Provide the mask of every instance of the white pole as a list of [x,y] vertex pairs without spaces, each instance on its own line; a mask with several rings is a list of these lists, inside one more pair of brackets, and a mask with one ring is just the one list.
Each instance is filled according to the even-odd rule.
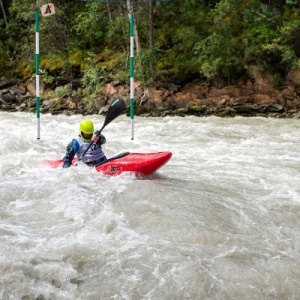
[[37,125],[37,139],[40,139],[40,87],[39,68],[39,64],[40,60],[39,53],[39,17],[38,0],[37,1],[37,5],[35,14],[36,32],[36,36],[35,34],[36,40],[36,56],[35,54],[36,62],[36,107]]
[[134,140],[134,19],[132,10],[132,6],[130,9],[130,107],[131,127],[131,140]]

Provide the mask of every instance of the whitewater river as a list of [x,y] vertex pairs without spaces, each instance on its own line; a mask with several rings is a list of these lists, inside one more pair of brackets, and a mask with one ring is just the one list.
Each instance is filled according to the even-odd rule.
[[[133,152],[173,151],[173,158],[152,177],[137,179],[129,174],[112,177],[104,176],[85,166],[79,166],[66,169],[52,169],[42,164],[45,159],[61,158],[69,141],[77,135],[78,123],[83,116],[41,115],[41,140],[36,139],[36,118],[34,114],[0,112],[1,149],[0,172],[0,300],[22,299],[57,300],[73,299],[88,300],[111,299],[154,299],[169,300],[179,299],[300,299],[300,120],[288,120],[240,117],[229,119],[212,117],[204,118],[193,117],[135,118],[135,140],[131,140],[131,126],[129,117],[121,116],[106,126],[103,132],[107,139],[104,151],[109,158],[123,149]],[[93,114],[92,119],[99,129],[102,125],[105,117]]]

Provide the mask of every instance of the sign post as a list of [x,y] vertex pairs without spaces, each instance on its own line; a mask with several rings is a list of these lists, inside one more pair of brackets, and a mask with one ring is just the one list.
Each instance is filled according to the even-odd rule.
[[[39,12],[38,5],[39,7],[38,0],[36,1],[35,22],[35,40],[36,44],[35,59],[35,63],[36,67],[35,71],[36,75],[36,107],[37,127],[37,139],[40,139],[40,56],[39,49],[40,51],[39,42]],[[53,4],[52,3],[48,3],[40,7],[42,16],[44,17],[49,16],[55,14],[55,8]]]

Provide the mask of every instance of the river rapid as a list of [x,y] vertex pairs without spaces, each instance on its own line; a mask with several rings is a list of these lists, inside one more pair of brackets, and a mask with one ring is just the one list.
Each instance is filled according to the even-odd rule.
[[[102,130],[108,142],[103,148],[108,158],[123,150],[134,152],[173,151],[173,156],[167,164],[151,177],[138,179],[129,173],[114,177],[105,176],[83,165],[66,169],[53,169],[43,164],[43,160],[62,158],[69,141],[77,135],[78,125],[83,116],[41,115],[41,139],[37,140],[36,116],[32,114],[0,112],[1,150],[0,170],[1,174],[0,185],[0,300],[58,299],[56,300],[143,299],[300,299],[300,157],[299,152],[300,120],[292,119],[192,117],[134,118],[135,140],[131,140],[131,119],[121,115]],[[91,115],[96,127],[101,128],[104,116]]]

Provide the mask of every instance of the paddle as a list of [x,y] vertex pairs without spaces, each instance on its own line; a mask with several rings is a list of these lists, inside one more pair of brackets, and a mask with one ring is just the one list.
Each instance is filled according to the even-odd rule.
[[[97,136],[100,136],[101,132],[104,128],[107,125],[122,113],[125,107],[125,101],[120,98],[118,98],[111,104],[107,112],[104,123],[102,127],[97,134]],[[93,143],[93,141],[91,141],[79,160],[81,160],[89,149]]]

